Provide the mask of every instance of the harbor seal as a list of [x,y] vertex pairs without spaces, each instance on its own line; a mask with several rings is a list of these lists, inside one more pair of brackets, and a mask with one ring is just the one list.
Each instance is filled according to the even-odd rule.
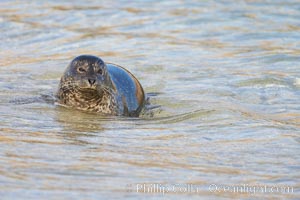
[[145,103],[145,94],[141,84],[134,75],[124,68],[115,64],[107,63],[98,57],[91,55],[82,55],[73,59],[65,71],[61,78],[56,96],[59,104],[81,110],[100,113],[106,115],[118,115],[138,117]]

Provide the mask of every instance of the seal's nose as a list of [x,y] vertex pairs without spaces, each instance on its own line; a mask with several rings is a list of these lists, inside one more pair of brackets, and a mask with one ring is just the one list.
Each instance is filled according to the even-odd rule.
[[92,78],[89,78],[88,81],[91,86],[95,84],[96,80]]

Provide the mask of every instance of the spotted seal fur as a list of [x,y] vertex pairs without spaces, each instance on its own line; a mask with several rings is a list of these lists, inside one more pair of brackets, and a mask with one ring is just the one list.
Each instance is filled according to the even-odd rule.
[[61,78],[56,96],[59,104],[85,111],[101,113],[107,115],[140,116],[139,115],[145,103],[145,94],[141,85],[134,75],[124,68],[114,64],[106,63],[98,57],[90,55],[81,55],[72,60]]

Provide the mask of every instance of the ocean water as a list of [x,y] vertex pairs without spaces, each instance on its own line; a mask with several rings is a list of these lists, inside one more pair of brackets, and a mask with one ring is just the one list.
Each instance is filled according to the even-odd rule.
[[[1,199],[219,199],[300,199],[300,46],[300,2],[295,0],[278,1],[245,0],[211,1],[184,0],[161,1],[78,1],[15,1],[1,0],[0,5],[0,28],[1,32],[0,71],[0,191]],[[82,54],[91,54],[101,57],[104,61],[115,63],[127,68],[139,79],[150,99],[151,105],[160,107],[147,112],[139,118],[107,117],[60,107],[44,99],[54,94],[64,70],[72,58]]]

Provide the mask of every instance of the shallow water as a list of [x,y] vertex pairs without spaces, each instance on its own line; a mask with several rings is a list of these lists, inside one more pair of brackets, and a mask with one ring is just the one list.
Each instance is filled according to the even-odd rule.
[[[0,3],[1,52],[0,67],[0,186],[1,199],[77,199],[125,198],[140,199],[147,198],[244,199],[260,198],[267,199],[299,199],[300,129],[300,1],[179,1],[120,1],[116,2],[78,1],[63,3],[56,1],[4,1]],[[40,100],[41,95],[50,95],[55,92],[61,75],[70,60],[81,54],[99,55],[103,60],[124,66],[137,76],[146,92],[150,94],[151,104],[162,106],[138,118],[106,117],[63,108]],[[247,186],[249,190],[233,192],[234,187]],[[267,191],[253,190],[255,186],[266,187]],[[289,187],[290,191],[276,191],[283,187]],[[164,194],[162,188],[171,190]],[[184,191],[187,186],[194,188]]]

